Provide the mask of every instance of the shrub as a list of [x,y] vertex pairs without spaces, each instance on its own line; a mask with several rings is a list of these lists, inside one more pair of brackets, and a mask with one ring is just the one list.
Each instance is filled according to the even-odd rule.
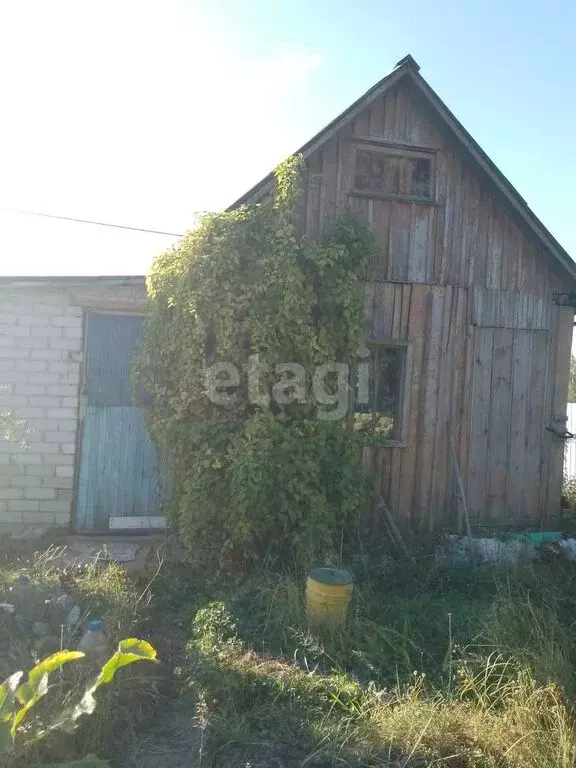
[[[206,559],[211,555],[230,571],[243,569],[248,561],[268,554],[285,555],[289,551],[298,561],[335,557],[346,529],[354,526],[366,495],[358,445],[346,428],[346,421],[319,418],[318,406],[311,395],[314,368],[325,363],[351,363],[355,358],[362,338],[363,310],[360,286],[374,242],[370,229],[349,214],[336,219],[323,243],[311,242],[299,232],[298,222],[305,171],[302,158],[292,158],[277,170],[275,188],[262,203],[204,218],[198,228],[187,235],[178,247],[155,260],[148,281],[151,306],[136,376],[150,395],[149,422],[164,466],[170,468],[170,515],[184,542]],[[224,362],[260,378],[258,394],[250,382],[219,379],[211,365]],[[299,381],[281,367],[284,362],[302,365],[303,379]],[[206,394],[211,374],[221,396],[217,404]]]

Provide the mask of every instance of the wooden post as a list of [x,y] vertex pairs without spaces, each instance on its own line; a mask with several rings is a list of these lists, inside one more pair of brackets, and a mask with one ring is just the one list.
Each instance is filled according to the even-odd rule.
[[410,553],[406,544],[395,522],[388,506],[381,495],[379,495],[377,509],[382,512],[392,536],[400,547],[407,558],[415,564],[415,560]]
[[464,487],[455,446],[453,433],[451,425],[448,425],[449,436],[452,456],[456,473],[460,500],[461,504],[462,513],[464,520],[472,562],[476,566],[476,555],[472,535]]

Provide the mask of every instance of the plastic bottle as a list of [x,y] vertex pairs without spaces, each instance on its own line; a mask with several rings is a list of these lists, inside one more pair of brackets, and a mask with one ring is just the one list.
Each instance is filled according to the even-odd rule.
[[107,656],[109,652],[109,644],[103,630],[102,620],[91,620],[88,624],[87,629],[79,643],[78,649],[86,654],[87,658],[99,658]]
[[55,599],[54,603],[63,615],[68,615],[74,606],[74,600],[72,596],[68,593],[64,592]]
[[30,606],[33,588],[28,575],[22,573],[10,588],[9,593],[9,602],[15,605],[16,611],[20,613],[25,613],[29,612],[32,606]]
[[66,624],[71,627],[75,626],[78,622],[80,618],[81,612],[79,605],[74,605],[66,618]]

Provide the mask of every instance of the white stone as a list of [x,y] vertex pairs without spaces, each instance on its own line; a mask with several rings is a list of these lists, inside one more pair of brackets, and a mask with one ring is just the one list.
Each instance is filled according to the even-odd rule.
[[42,487],[42,478],[36,476],[28,475],[21,475],[16,477],[12,477],[10,480],[10,486],[19,488],[32,487]]
[[67,453],[71,451],[64,450],[64,446],[71,444],[73,445],[76,438],[76,433],[73,431],[48,431],[43,434],[46,441],[51,442],[56,442],[62,445],[62,452]]
[[69,327],[64,329],[64,336],[67,338],[72,338],[83,339],[83,329],[80,325],[77,327]]
[[39,325],[43,326],[48,325],[50,321],[48,315],[32,314],[22,314],[18,316],[18,324],[23,325]]
[[30,330],[27,326],[9,325],[0,324],[0,335],[7,335],[15,337],[22,337],[30,335]]
[[29,465],[25,467],[26,474],[41,477],[55,477],[55,466],[37,465]]
[[24,498],[32,500],[49,500],[56,499],[56,489],[52,488],[44,487],[33,487],[29,488],[24,488]]
[[41,349],[33,349],[30,355],[31,359],[35,360],[56,361],[61,361],[63,358],[63,354],[62,350],[47,348],[43,348]]
[[[33,373],[41,373],[47,370],[47,362],[36,360],[18,360],[16,363],[16,370],[19,371]],[[23,350],[28,354],[29,350]],[[20,351],[19,349],[14,351]]]
[[15,416],[22,419],[37,418],[43,418],[47,415],[45,409],[40,408],[28,407],[18,407],[13,410]]
[[56,443],[46,443],[41,442],[37,443],[34,443],[32,449],[34,453],[45,454],[55,454],[59,453],[59,445]]
[[41,384],[33,385],[20,383],[16,383],[13,387],[14,394],[29,395],[42,395],[46,394],[46,386]]
[[74,351],[80,351],[82,344],[81,338],[50,338],[50,347],[54,349],[60,349]]
[[30,336],[40,337],[48,339],[49,338],[53,339],[62,336],[62,328],[56,327],[49,325],[43,326],[30,326]]
[[78,391],[78,387],[72,384],[62,384],[60,385],[52,385],[47,387],[48,394],[57,396],[62,397],[73,397],[77,396]]
[[8,510],[14,511],[18,511],[22,514],[26,512],[31,512],[35,511],[39,509],[39,501],[35,500],[21,500],[23,499],[15,501],[8,501]]
[[10,347],[6,348],[0,348],[0,358],[6,358],[22,360],[28,358],[29,354],[29,350],[27,349],[15,347]]
[[44,454],[44,465],[66,465],[71,466],[74,461],[74,456],[67,454]]
[[0,485],[0,499],[9,500],[19,499],[23,498],[24,490],[23,488],[10,487],[6,485]]
[[31,465],[34,464],[38,465],[42,463],[42,459],[39,454],[23,453],[14,455],[12,461],[16,464],[26,465],[29,464]]
[[71,503],[62,501],[40,501],[39,504],[40,511],[50,512],[55,513],[70,513],[71,509]]
[[19,406],[25,406],[29,404],[29,401],[27,397],[22,395],[15,395],[7,393],[0,389],[0,405],[7,408],[11,408]]
[[33,407],[50,408],[59,407],[60,403],[59,398],[47,395],[32,395],[28,397],[28,404]]
[[67,315],[65,316],[60,316],[52,318],[52,323],[57,326],[65,327],[70,328],[81,328],[82,324],[82,316]]
[[46,419],[44,418],[38,419],[35,418],[28,421],[28,426],[38,431],[49,430],[56,430],[59,425],[57,419]]
[[56,466],[56,475],[64,478],[68,477],[69,478],[74,476],[74,466],[64,466],[58,465],[60,466]]
[[46,413],[47,418],[62,419],[75,419],[76,415],[76,410],[73,408],[56,408],[52,409],[48,409],[47,414]]
[[68,477],[68,476],[57,475],[48,477],[40,478],[36,478],[41,482],[41,486],[48,487],[59,489],[69,489],[73,488],[73,476]]
[[[41,373],[30,375],[27,380],[32,384],[55,384],[60,382],[62,377],[59,373],[53,373]],[[49,363],[49,366],[53,365],[53,363]]]

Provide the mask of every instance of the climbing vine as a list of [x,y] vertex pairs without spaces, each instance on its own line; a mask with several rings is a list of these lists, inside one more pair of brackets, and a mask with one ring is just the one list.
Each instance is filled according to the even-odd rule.
[[[292,556],[301,561],[335,556],[345,532],[356,524],[366,494],[359,447],[342,416],[342,396],[348,397],[348,378],[344,392],[340,367],[354,362],[363,336],[362,279],[374,243],[370,230],[349,213],[336,219],[321,243],[300,234],[306,171],[302,158],[293,156],[276,170],[275,185],[263,202],[204,217],[197,228],[187,234],[178,247],[156,258],[147,281],[151,305],[138,365],[138,378],[150,395],[149,424],[162,461],[170,476],[169,514],[183,541],[197,552],[216,557],[228,568],[243,567],[248,560],[270,554]],[[318,387],[318,370],[323,374],[322,387]]]

